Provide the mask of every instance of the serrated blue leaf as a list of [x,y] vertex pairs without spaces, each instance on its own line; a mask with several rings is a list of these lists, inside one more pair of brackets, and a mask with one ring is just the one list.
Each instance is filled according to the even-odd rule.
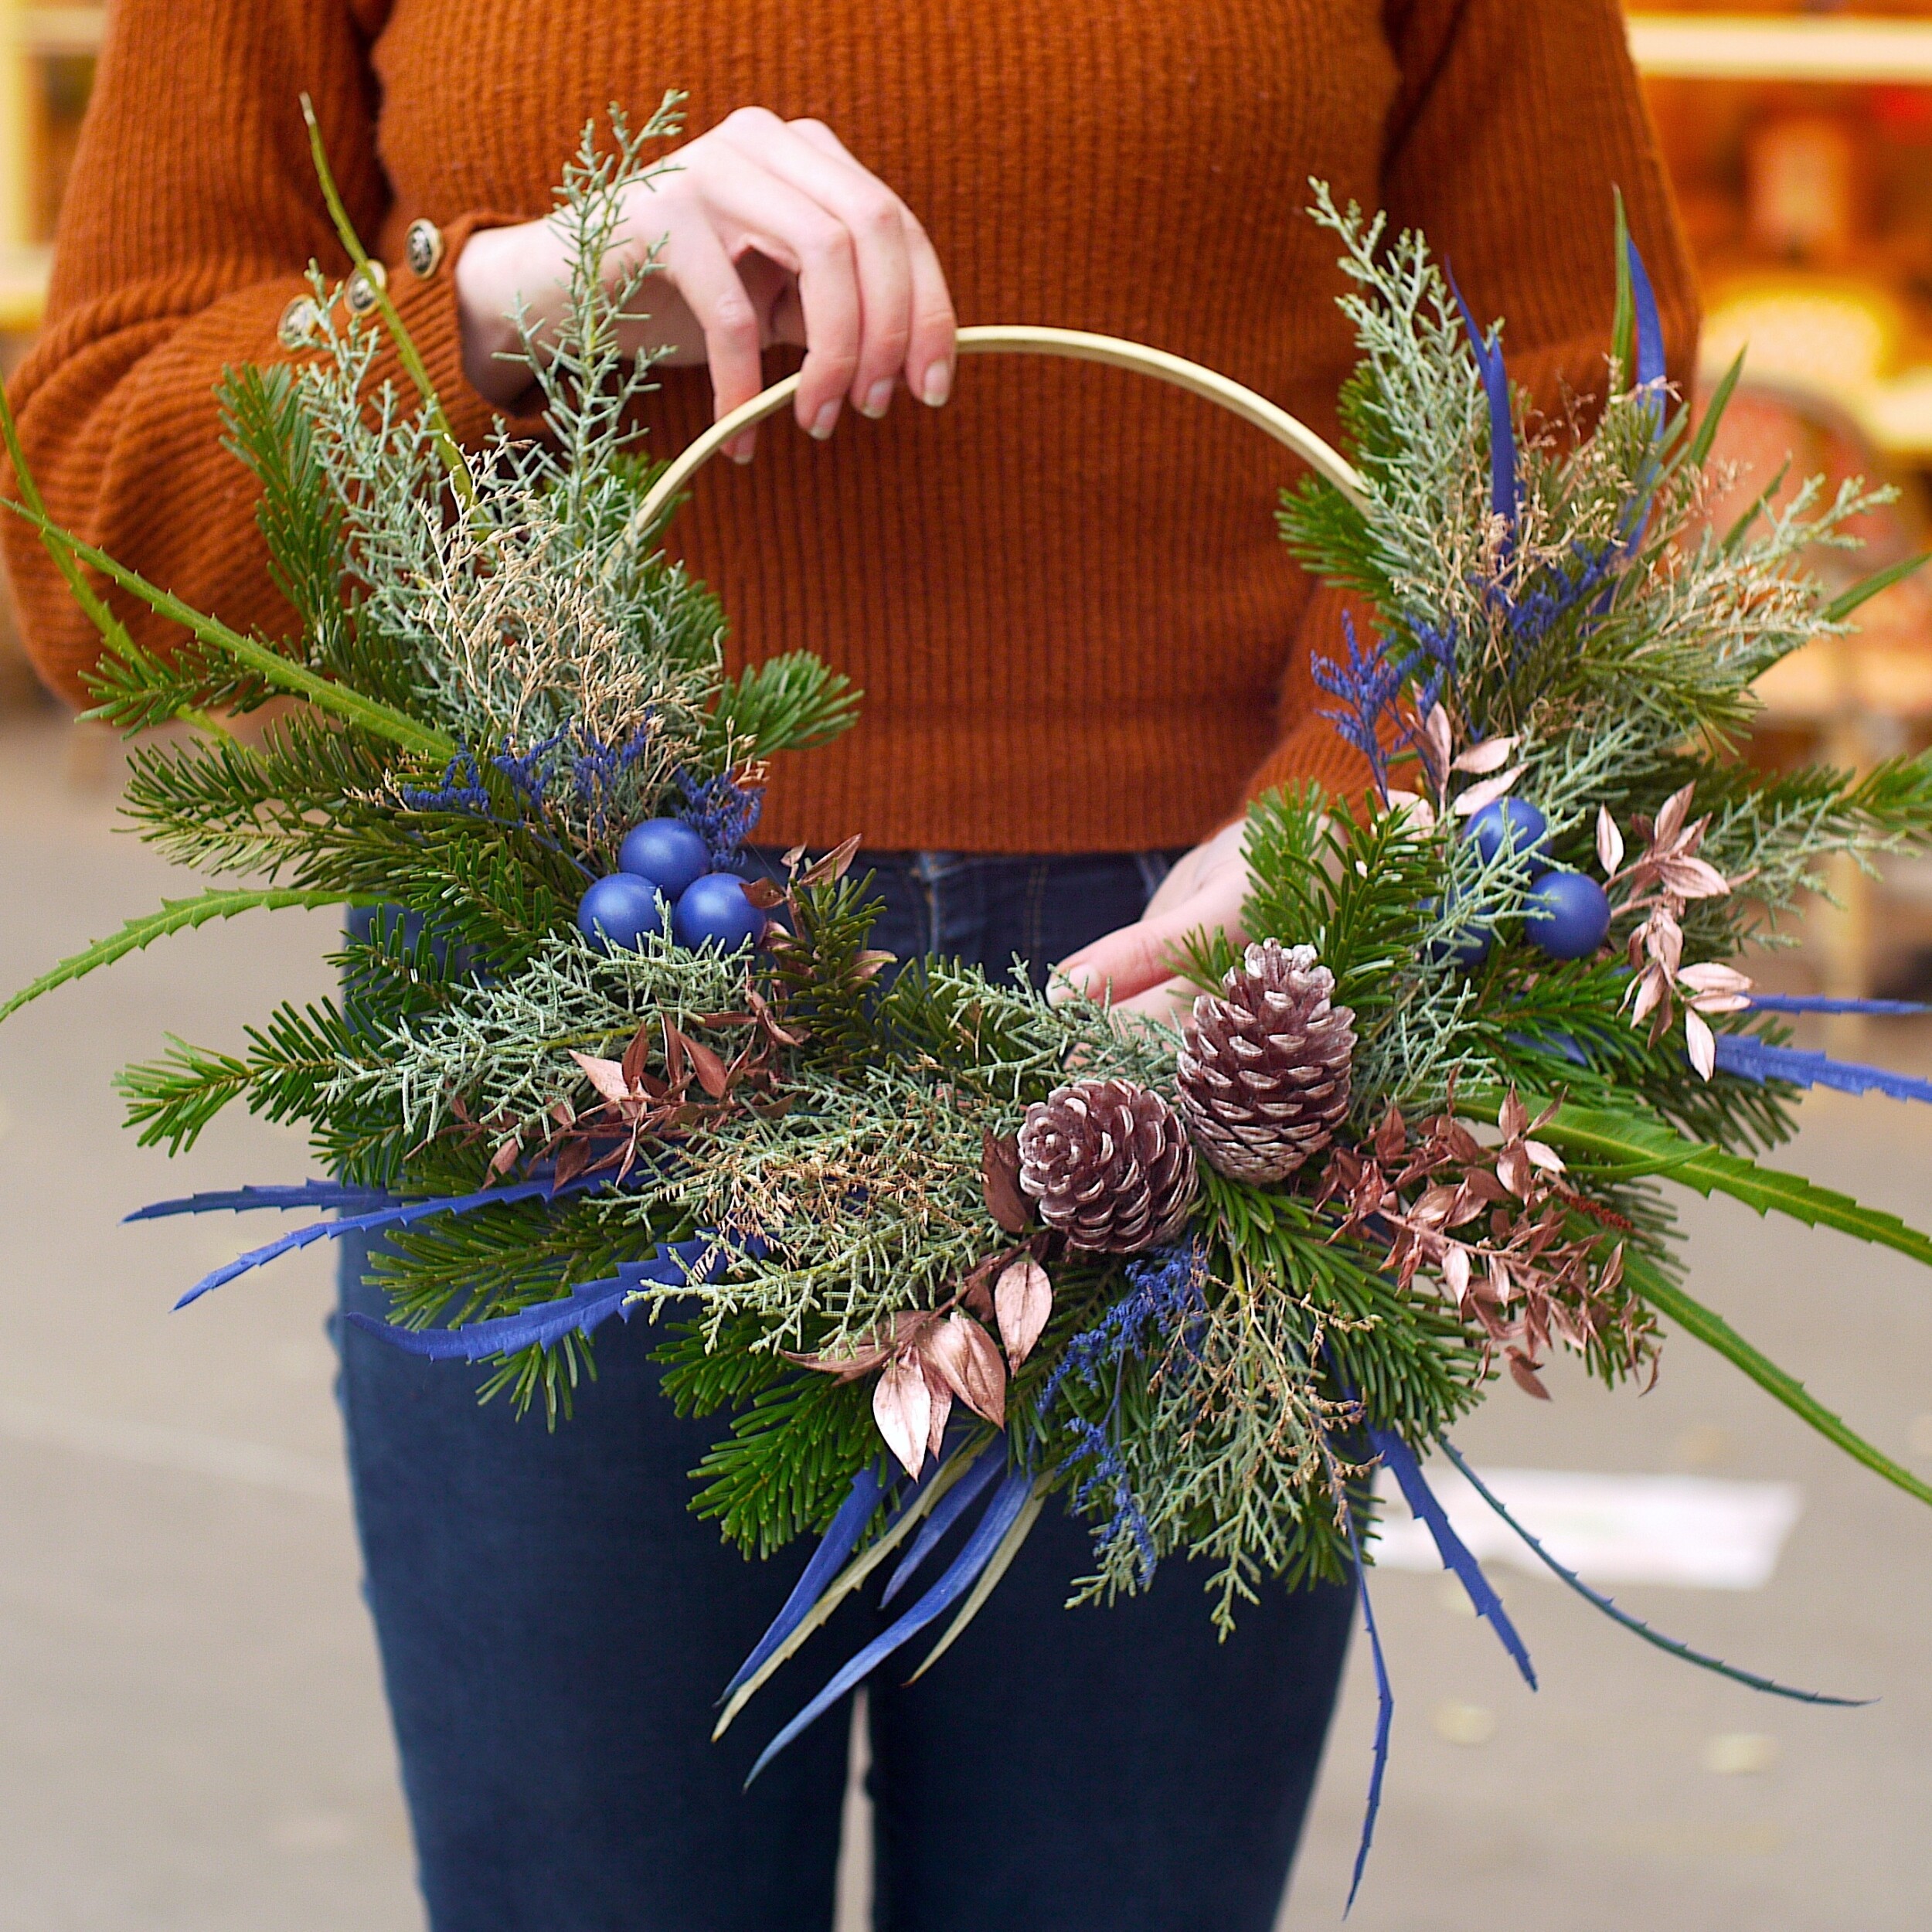
[[1750,1009],[1756,1010],[1794,1013],[1858,1014],[1893,1015],[1915,1015],[1932,1012],[1932,1005],[1904,1000],[1846,998],[1831,997],[1753,993],[1747,996]]
[[550,1346],[573,1332],[588,1334],[615,1314],[628,1318],[628,1301],[643,1287],[701,1284],[723,1270],[726,1259],[716,1241],[702,1235],[659,1248],[650,1262],[621,1264],[617,1274],[577,1286],[570,1294],[517,1312],[467,1325],[459,1328],[411,1330],[356,1310],[345,1313],[349,1324],[400,1349],[427,1359],[481,1361],[532,1346]]
[[311,1179],[294,1185],[244,1185],[240,1189],[199,1193],[191,1196],[155,1202],[133,1211],[124,1217],[126,1223],[220,1211],[247,1212],[260,1209],[355,1208],[373,1212],[399,1198],[380,1188],[359,1187],[329,1180]]
[[1718,1032],[1716,1038],[1716,1064],[1718,1070],[1755,1081],[1777,1080],[1807,1087],[1821,1087],[1855,1094],[1876,1090],[1896,1100],[1932,1104],[1932,1081],[1857,1062],[1838,1060],[1825,1053],[1774,1045],[1747,1035]]
[[1377,1713],[1371,1775],[1361,1834],[1344,1916],[1351,1911],[1363,1877],[1379,1811],[1388,1759],[1394,1705],[1391,1685],[1371,1600],[1367,1574],[1352,1508],[1344,1508],[1377,1688]]
[[1395,1433],[1370,1425],[1367,1432],[1379,1457],[1394,1476],[1413,1513],[1429,1529],[1445,1566],[1461,1580],[1480,1617],[1489,1622],[1531,1689],[1537,1689],[1538,1682],[1528,1650],[1477,1560],[1456,1533],[1443,1506],[1430,1489],[1421,1467],[1406,1444]]
[[1032,1486],[1032,1477],[1024,1468],[1009,1471],[966,1544],[937,1581],[887,1629],[857,1653],[763,1750],[746,1780],[747,1786],[779,1753],[886,1658],[941,1615],[970,1590],[1026,1505]]
[[176,1301],[176,1310],[185,1308],[206,1293],[281,1256],[324,1239],[338,1239],[349,1233],[381,1231],[407,1226],[436,1215],[461,1214],[535,1198],[551,1199],[602,1186],[606,1182],[600,1177],[558,1184],[550,1179],[532,1180],[487,1189],[463,1196],[430,1197],[406,1202],[395,1202],[376,1209],[315,1223],[290,1231],[266,1245],[247,1252],[207,1274]]
[[1612,1599],[1587,1586],[1577,1574],[1558,1562],[1490,1490],[1444,1435],[1437,1434],[1437,1444],[1477,1492],[1556,1576],[1613,1621],[1657,1648],[1696,1665],[1764,1692],[1812,1704],[1858,1708],[1876,1700],[1840,1697],[1789,1687],[1770,1679],[1729,1664],[1665,1635],[1616,1605]]

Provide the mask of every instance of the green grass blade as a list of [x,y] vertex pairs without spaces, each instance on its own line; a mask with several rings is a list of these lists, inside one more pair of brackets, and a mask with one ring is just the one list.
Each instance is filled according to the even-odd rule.
[[1711,396],[1696,434],[1686,451],[1685,461],[1693,468],[1700,468],[1710,454],[1721,420],[1743,371],[1747,351],[1740,349]]
[[210,891],[196,898],[165,902],[160,910],[129,921],[120,931],[60,963],[0,1005],[0,1021],[46,993],[105,966],[169,934],[250,910],[380,903],[372,898],[359,898],[338,892],[291,888],[268,888]]
[[396,347],[400,362],[418,391],[428,413],[431,434],[454,487],[467,508],[474,509],[478,502],[477,485],[417,345],[388,294],[385,284],[370,269],[369,258],[335,180],[311,97],[304,92],[300,100],[308,134],[312,161],[335,232],[369,291]]
[[1635,312],[1628,252],[1629,234],[1627,214],[1620,189],[1613,188],[1616,283],[1612,329],[1612,355],[1617,372],[1615,380],[1620,392],[1634,382],[1634,361]]
[[1647,1258],[1630,1253],[1626,1257],[1626,1280],[1658,1312],[1727,1359],[1771,1396],[1857,1461],[1922,1502],[1932,1505],[1932,1488],[1868,1443],[1809,1393],[1802,1384],[1740,1335],[1724,1319],[1670,1282]]
[[5,501],[5,506],[168,619],[182,625],[202,641],[246,665],[272,685],[304,699],[321,709],[417,753],[446,760],[456,755],[457,747],[446,734],[389,706],[313,672],[257,639],[247,638],[158,587],[97,549],[56,526],[45,512],[22,502]]
[[1932,556],[1932,553],[1922,553],[1902,560],[1870,575],[1845,590],[1823,611],[1821,616],[1827,623],[1841,622],[1867,601],[1915,572]]

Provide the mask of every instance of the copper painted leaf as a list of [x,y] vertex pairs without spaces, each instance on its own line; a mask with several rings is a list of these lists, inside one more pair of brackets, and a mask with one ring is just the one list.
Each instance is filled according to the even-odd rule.
[[872,1406],[876,1424],[888,1447],[910,1475],[917,1479],[927,1454],[932,1401],[922,1366],[917,1355],[908,1351],[886,1364],[875,1386]]
[[1498,1124],[1506,1139],[1515,1140],[1526,1133],[1529,1123],[1528,1109],[1513,1087],[1507,1094],[1499,1110]]
[[683,1043],[700,1083],[706,1094],[714,1099],[723,1099],[730,1085],[730,1077],[723,1060],[711,1049],[696,1039],[685,1036]]
[[919,1346],[924,1358],[969,1408],[997,1427],[1004,1428],[1006,1374],[998,1349],[984,1327],[957,1310],[923,1335]]
[[1008,1233],[1019,1233],[1027,1230],[1032,1219],[1031,1206],[1019,1185],[1019,1162],[1016,1137],[995,1138],[989,1131],[982,1130],[982,1172],[986,1208],[998,1226]]
[[769,911],[784,903],[786,895],[783,889],[773,881],[764,879],[754,879],[744,883],[743,889],[747,902],[760,911]]
[[1596,845],[1600,863],[1607,876],[1614,876],[1622,865],[1625,851],[1624,841],[1615,820],[1605,807],[1600,806],[1596,824]]
[[635,1091],[647,1067],[651,1043],[649,1028],[647,1022],[640,1026],[625,1049],[621,1064],[621,1070],[628,1089]]
[[1468,749],[1453,760],[1451,769],[1477,777],[1497,772],[1507,761],[1519,741],[1515,736],[1504,736],[1489,739]]
[[1548,1389],[1542,1382],[1534,1366],[1525,1358],[1512,1350],[1508,1358],[1509,1371],[1515,1381],[1527,1393],[1541,1400],[1548,1401],[1551,1399]]
[[927,1452],[935,1457],[940,1453],[954,1400],[953,1391],[945,1379],[927,1366],[925,1376],[930,1408],[927,1440]]
[[629,1098],[631,1089],[621,1062],[590,1056],[573,1050],[570,1055],[599,1094],[607,1100],[619,1104]]
[[1458,794],[1452,801],[1452,811],[1458,816],[1470,816],[1508,794],[1527,767],[1519,764],[1503,770]]
[[1687,1008],[1684,1013],[1689,1057],[1700,1077],[1708,1082],[1715,1072],[1715,1039],[1711,1029],[1703,1018],[1693,1009]]
[[808,887],[820,886],[840,879],[849,867],[860,846],[860,835],[854,835],[836,848],[826,853],[806,869],[799,883]]
[[1052,1284],[1045,1269],[1029,1257],[1015,1261],[1001,1274],[994,1291],[994,1307],[1000,1334],[1013,1368],[1021,1366],[1035,1346],[1050,1315],[1053,1303]]

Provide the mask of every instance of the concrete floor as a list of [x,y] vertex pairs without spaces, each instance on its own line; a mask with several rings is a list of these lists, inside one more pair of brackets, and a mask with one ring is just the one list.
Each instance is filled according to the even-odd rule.
[[[332,918],[289,912],[181,936],[0,1028],[0,1932],[399,1932],[421,1923],[342,1481],[324,1317],[328,1264],[314,1250],[187,1315],[168,1314],[172,1292],[236,1247],[233,1221],[120,1226],[127,1208],[164,1195],[306,1172],[298,1139],[238,1117],[180,1163],[135,1149],[107,1081],[171,1030],[216,1045],[281,997],[323,991]],[[1825,1712],[1752,1696],[1641,1647],[1553,1584],[1499,1576],[1544,1679],[1532,1698],[1441,1578],[1384,1572],[1375,1587],[1398,1699],[1393,1766],[1376,1853],[1352,1923],[1362,1932],[1459,1932],[1476,1925],[1561,1931],[1904,1932],[1932,1923],[1932,1866],[1922,1846],[1932,1804],[1932,1515],[1843,1460],[1714,1359],[1678,1342],[1652,1396],[1607,1397],[1561,1374],[1549,1409],[1502,1392],[1461,1437],[1478,1462],[1617,1471],[1687,1469],[1799,1483],[1807,1505],[1771,1585],[1749,1595],[1632,1588],[1622,1600],[1679,1636],[1792,1681],[1881,1697],[1869,1710]],[[1717,1206],[1694,1213],[1698,1290],[1889,1451],[1932,1475],[1932,1281],[1883,1254]],[[0,984],[9,988],[185,883],[111,829],[111,764],[50,720],[0,728]],[[1797,1165],[1919,1220],[1932,1223],[1932,1111],[1825,1097],[1811,1104]],[[1373,1709],[1366,1650],[1357,1648],[1284,1932],[1338,1922],[1367,1774]],[[1903,1031],[1868,1042],[1872,1056],[1924,1066],[1932,1042]],[[856,1932],[862,1879],[854,1862],[845,1925]]]

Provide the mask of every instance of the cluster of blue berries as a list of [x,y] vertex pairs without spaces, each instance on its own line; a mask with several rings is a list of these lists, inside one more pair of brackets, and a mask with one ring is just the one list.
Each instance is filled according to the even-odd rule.
[[[1583,874],[1556,867],[1549,859],[1549,835],[1546,818],[1535,805],[1522,799],[1507,798],[1491,803],[1472,816],[1464,835],[1477,849],[1486,866],[1508,852],[1527,859],[1533,882],[1525,904],[1525,933],[1543,952],[1558,960],[1587,958],[1602,945],[1610,927],[1611,910],[1606,893],[1597,881]],[[1452,951],[1459,963],[1472,967],[1485,957],[1494,936],[1488,923],[1474,917],[1459,934]]]
[[731,872],[712,871],[709,849],[699,833],[682,820],[660,817],[644,821],[628,832],[619,850],[619,870],[593,883],[583,894],[576,917],[579,929],[597,951],[636,950],[648,934],[668,933],[679,945],[694,951],[709,942],[728,953],[754,944],[763,935],[766,917],[747,897],[743,880]]

